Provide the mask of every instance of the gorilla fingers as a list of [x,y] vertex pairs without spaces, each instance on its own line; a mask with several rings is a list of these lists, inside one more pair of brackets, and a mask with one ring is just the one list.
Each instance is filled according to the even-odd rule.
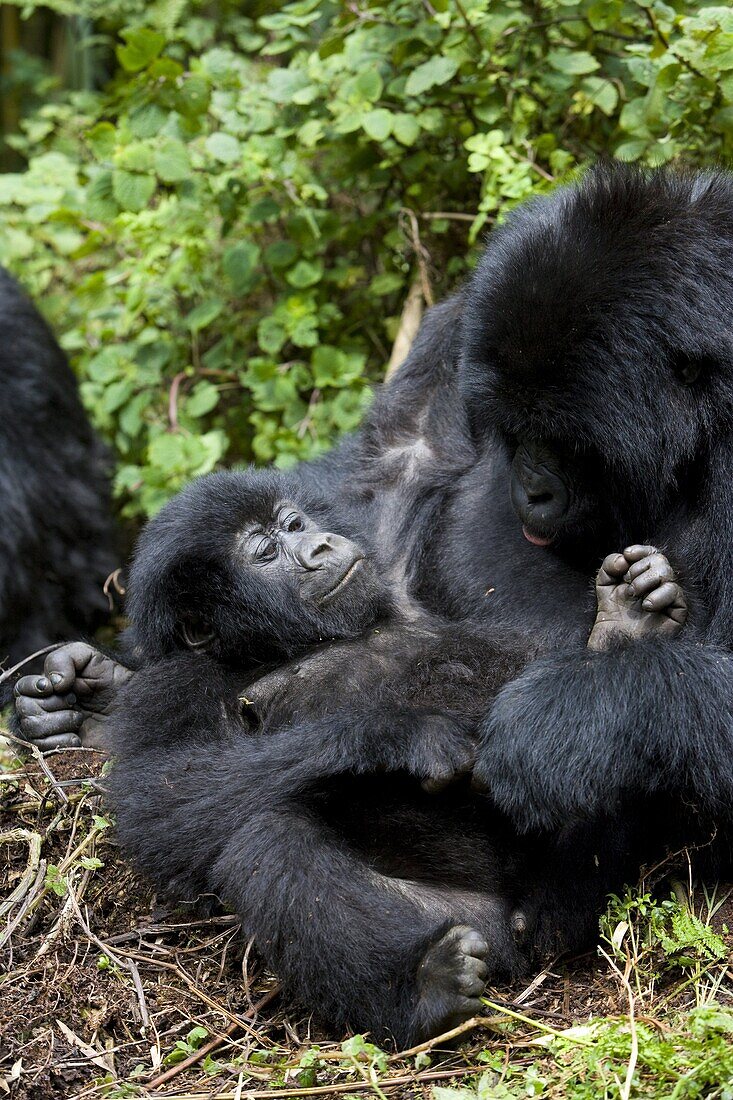
[[106,749],[105,728],[119,690],[132,677],[132,672],[123,665],[86,643],[77,642],[59,647],[45,658],[43,675],[21,677],[15,685],[15,727],[21,736],[44,752],[57,748],[81,747]]

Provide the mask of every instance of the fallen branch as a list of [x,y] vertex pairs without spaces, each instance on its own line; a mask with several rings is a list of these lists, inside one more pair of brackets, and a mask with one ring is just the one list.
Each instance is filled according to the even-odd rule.
[[[182,1061],[148,1082],[146,1088],[155,1090],[181,1072],[189,1068],[201,1060],[218,1047],[239,1030],[242,1030],[241,1024],[233,1022],[223,1033],[214,1037],[205,1044]],[[268,1004],[280,991],[280,986],[278,985],[271,989],[259,999],[246,1015],[245,1019],[254,1019],[260,1010]]]
[[66,806],[69,804],[69,799],[44,759],[43,755],[36,745],[31,742],[25,740],[17,737],[3,730],[2,737],[22,747],[27,753],[29,750],[42,772],[48,781],[59,802]]
[[415,279],[410,288],[402,312],[397,333],[393,345],[392,350],[385,374],[385,382],[389,380],[406,359],[420,326],[423,313],[424,292],[421,280]]

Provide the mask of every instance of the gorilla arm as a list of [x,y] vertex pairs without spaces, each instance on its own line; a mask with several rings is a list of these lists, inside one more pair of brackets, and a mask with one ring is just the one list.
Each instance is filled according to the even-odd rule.
[[[237,718],[240,677],[197,655],[186,655],[140,670],[123,690],[111,722],[116,763],[108,779],[123,847],[158,883],[185,897],[214,893],[237,909],[247,936],[256,936],[259,950],[291,992],[338,1027],[372,1028],[379,1036],[390,1030],[402,1045],[427,1037],[480,1010],[479,996],[490,964],[496,975],[513,971],[520,962],[511,931],[507,904],[491,892],[477,898],[476,918],[491,936],[491,959],[484,939],[466,928],[466,903],[450,889],[387,877],[366,862],[320,813],[323,793],[343,801],[343,813],[352,814],[353,785],[337,778],[344,770],[367,772],[376,761],[357,752],[381,751],[376,740],[349,715],[250,734]],[[371,803],[382,779],[364,795]],[[185,686],[171,693],[169,684]]]
[[733,797],[733,657],[727,649],[676,639],[687,618],[687,603],[666,558],[652,547],[635,546],[606,558],[597,578],[598,615],[585,652],[569,651],[535,661],[520,677],[502,689],[482,727],[475,783],[486,790],[522,829],[559,827],[573,815],[595,816],[614,810],[623,795],[667,793],[691,796],[701,808],[712,813],[729,810]]

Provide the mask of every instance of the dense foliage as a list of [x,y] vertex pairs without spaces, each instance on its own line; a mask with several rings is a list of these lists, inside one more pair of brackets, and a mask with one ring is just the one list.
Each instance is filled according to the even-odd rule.
[[86,406],[119,455],[116,489],[128,516],[150,514],[187,479],[223,461],[289,462],[316,454],[359,421],[372,381],[384,374],[409,291],[429,302],[459,281],[484,228],[509,206],[565,177],[597,153],[659,165],[677,156],[699,164],[729,157],[733,141],[733,13],[727,6],[614,0],[300,0],[287,4],[165,0],[106,3],[59,0],[49,5],[93,31],[101,91],[57,92],[26,118],[12,144],[27,160],[27,171],[0,176],[0,259],[20,275],[58,329],[79,373]]

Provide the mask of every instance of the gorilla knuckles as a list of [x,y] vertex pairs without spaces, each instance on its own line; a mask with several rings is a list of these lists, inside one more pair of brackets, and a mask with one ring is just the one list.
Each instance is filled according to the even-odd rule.
[[464,311],[461,383],[475,435],[498,429],[512,457],[511,500],[528,538],[570,560],[590,562],[612,547],[650,533],[662,522],[683,478],[694,478],[699,457],[707,451],[711,429],[733,408],[733,275],[733,235],[724,228],[733,224],[733,184],[723,172],[690,175],[601,166],[589,172],[580,186],[566,187],[516,210],[494,234],[473,278]]
[[[273,473],[264,471],[222,472],[193,482],[149,523],[139,540],[130,574],[128,607],[132,622],[132,644],[149,659],[179,650],[181,645],[242,666],[280,660],[321,641],[356,636],[388,609],[389,599],[373,565],[353,541],[324,529],[328,509]],[[287,497],[290,488],[299,501],[297,505]]]

